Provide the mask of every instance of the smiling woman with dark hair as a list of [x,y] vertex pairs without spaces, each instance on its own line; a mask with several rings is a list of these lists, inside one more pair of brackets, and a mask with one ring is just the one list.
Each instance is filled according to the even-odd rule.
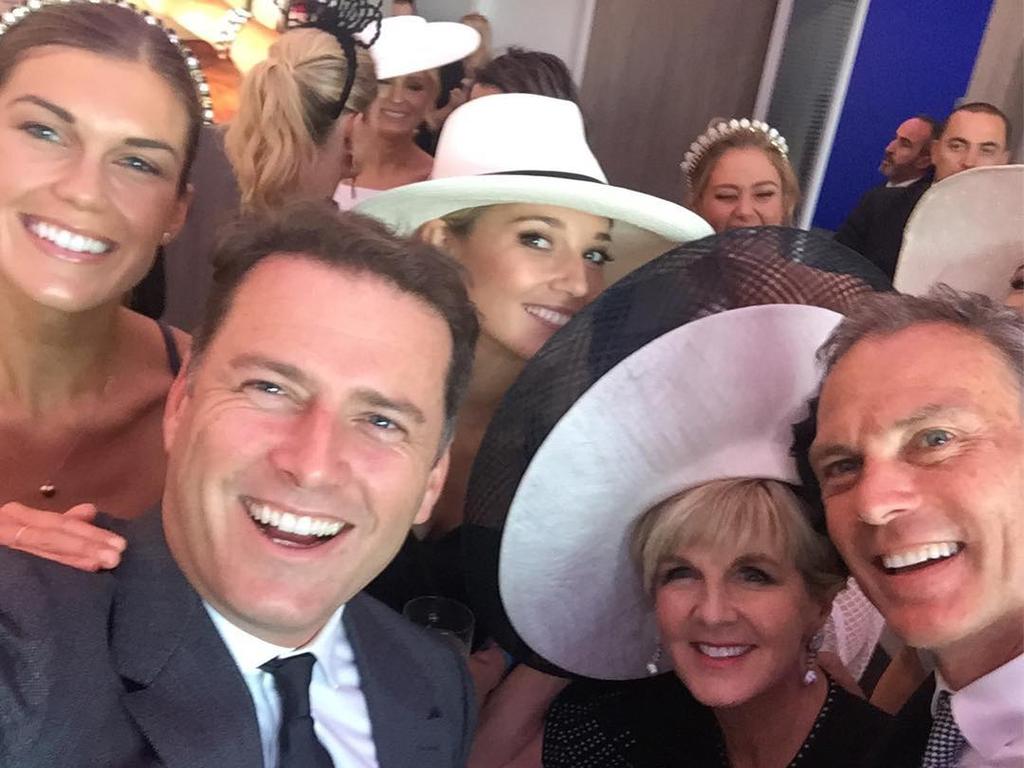
[[[134,517],[159,500],[165,464],[161,427],[164,400],[188,343],[185,336],[123,307],[123,296],[147,273],[159,245],[170,241],[182,225],[188,204],[186,180],[205,110],[196,87],[201,77],[188,55],[155,20],[123,5],[72,1],[17,9],[0,38],[0,291],[0,464],[0,503],[18,502],[5,508],[0,541],[27,549],[52,543],[52,531],[28,527],[25,507],[72,511],[70,516],[89,520],[96,505],[115,516]],[[94,532],[93,540],[113,543],[97,562],[115,554],[121,543],[104,532]]]

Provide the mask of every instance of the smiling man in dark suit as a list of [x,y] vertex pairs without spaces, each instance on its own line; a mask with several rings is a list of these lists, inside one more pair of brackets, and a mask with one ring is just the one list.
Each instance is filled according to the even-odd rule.
[[466,762],[473,725],[472,685],[460,654],[360,592],[396,553],[414,521],[425,521],[445,479],[453,420],[471,367],[478,322],[456,267],[432,248],[391,237],[378,225],[356,216],[339,217],[332,206],[307,204],[239,223],[222,246],[213,297],[186,370],[171,389],[164,421],[170,468],[160,513],[120,527],[131,543],[119,567],[102,575],[84,573],[12,550],[0,554],[0,766],[179,766],[183,768],[460,767]]

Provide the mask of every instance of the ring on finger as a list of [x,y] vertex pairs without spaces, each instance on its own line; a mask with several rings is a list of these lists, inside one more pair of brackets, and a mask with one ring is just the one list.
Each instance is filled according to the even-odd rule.
[[13,538],[12,547],[16,547],[18,544],[20,538],[24,532],[29,526],[27,525],[22,525],[18,530]]

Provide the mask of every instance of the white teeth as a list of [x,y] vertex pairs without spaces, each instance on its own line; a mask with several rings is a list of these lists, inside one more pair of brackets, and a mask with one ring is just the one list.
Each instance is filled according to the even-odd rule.
[[909,567],[931,560],[943,559],[958,553],[962,546],[955,542],[940,542],[920,546],[916,549],[882,556],[881,560],[884,567],[891,570]]
[[543,307],[533,306],[526,307],[527,312],[551,324],[561,327],[568,323],[571,318],[571,315],[553,310]]
[[103,242],[78,234],[73,233],[50,224],[34,220],[29,227],[33,233],[42,238],[51,241],[63,249],[81,253],[87,253],[98,255],[108,251],[110,247]]
[[739,656],[749,651],[752,646],[747,645],[737,646],[719,646],[703,644],[698,644],[698,648],[702,654],[706,655],[713,658],[730,658]]
[[250,516],[259,523],[273,527],[285,533],[291,533],[302,536],[313,536],[321,538],[330,538],[342,531],[346,524],[334,520],[298,515],[288,512],[282,512],[273,508],[268,505],[255,502],[249,502],[245,505]]

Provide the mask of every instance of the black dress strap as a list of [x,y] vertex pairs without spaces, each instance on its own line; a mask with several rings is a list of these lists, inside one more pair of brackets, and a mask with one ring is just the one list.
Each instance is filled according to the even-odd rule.
[[177,376],[181,367],[182,359],[170,326],[161,321],[157,320],[158,327],[163,337],[167,353],[168,361],[168,366],[172,376]]

